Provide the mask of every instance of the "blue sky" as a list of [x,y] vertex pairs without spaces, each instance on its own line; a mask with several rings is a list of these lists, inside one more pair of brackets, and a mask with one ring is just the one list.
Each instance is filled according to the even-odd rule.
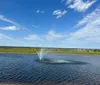
[[0,0],[0,46],[23,46],[42,47],[52,47],[71,48],[100,48],[100,4],[100,0],[39,0]]

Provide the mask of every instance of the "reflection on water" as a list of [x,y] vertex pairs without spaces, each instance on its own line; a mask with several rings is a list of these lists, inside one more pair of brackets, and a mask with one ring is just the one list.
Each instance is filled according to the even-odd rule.
[[[33,55],[15,54],[0,54],[0,79],[1,85],[5,85],[7,84],[3,82],[13,82],[12,85],[45,85],[100,85],[100,57],[88,57],[72,55],[49,55],[44,57],[46,58],[53,59],[51,58],[60,59],[73,60],[77,61],[86,62],[89,64],[78,65],[77,63],[77,65],[71,64],[73,65],[60,64],[58,65],[54,64],[50,64],[40,63],[35,60],[39,59],[37,57],[37,55]],[[8,83],[8,85],[11,85],[11,83]]]

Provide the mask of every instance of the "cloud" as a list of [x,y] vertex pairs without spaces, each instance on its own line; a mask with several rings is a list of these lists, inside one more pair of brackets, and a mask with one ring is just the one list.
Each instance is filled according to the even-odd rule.
[[77,27],[82,27],[82,28],[75,32],[71,33],[72,40],[73,39],[78,40],[82,40],[83,42],[83,40],[87,42],[89,42],[93,43],[91,42],[96,43],[100,43],[100,9],[96,9],[96,10],[89,14],[81,20],[80,20],[76,26]]
[[27,40],[38,40],[39,38],[40,37],[36,34],[31,34],[29,35],[23,39]]
[[0,33],[0,40],[5,39],[13,40],[11,39],[13,38],[11,38],[6,35],[2,33]]
[[79,12],[84,12],[85,11],[97,1],[98,0],[90,0],[92,1],[88,0],[84,1],[85,0],[67,0],[66,3],[66,4],[68,7],[69,8],[73,9]]
[[55,10],[54,12],[53,10],[53,15],[56,15],[56,19],[58,19],[65,15],[67,12],[66,10],[63,11],[59,10]]
[[40,14],[46,13],[44,11],[38,10],[36,12],[37,14],[41,13]]
[[19,25],[17,23],[7,18],[3,15],[0,15],[0,20],[10,23],[14,25]]
[[45,39],[48,40],[56,40],[61,39],[64,35],[60,33],[57,33],[53,30],[51,30],[47,33],[49,34],[44,35]]
[[76,26],[78,27],[89,23],[94,22],[93,20],[97,20],[96,21],[98,20],[98,22],[94,24],[96,24],[100,22],[99,19],[100,17],[99,12],[100,14],[100,9],[97,8],[94,12],[91,13],[86,16],[81,20],[80,20]]
[[7,23],[13,24],[13,26],[9,26],[5,28],[1,28],[2,30],[4,29],[8,30],[7,29],[11,30],[10,29],[14,30],[12,29],[18,29],[18,30],[22,29],[27,31],[31,31],[29,29],[25,28],[19,24],[7,18],[3,15],[0,15],[0,20],[4,21],[5,22],[9,22]]
[[0,30],[13,30],[11,31],[19,30],[19,28],[15,26],[9,26],[5,27],[0,27]]
[[66,5],[70,4],[72,2],[76,0],[67,0],[66,3]]

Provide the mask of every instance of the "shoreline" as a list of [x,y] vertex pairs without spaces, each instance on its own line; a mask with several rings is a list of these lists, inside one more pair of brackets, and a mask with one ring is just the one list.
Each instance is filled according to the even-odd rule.
[[[100,56],[100,54],[80,54],[68,53],[51,53],[54,54],[59,54],[72,55],[77,55],[80,56],[78,55],[83,56]],[[11,52],[0,52],[0,54],[25,54],[28,55],[26,54],[36,55],[38,53],[23,53]]]

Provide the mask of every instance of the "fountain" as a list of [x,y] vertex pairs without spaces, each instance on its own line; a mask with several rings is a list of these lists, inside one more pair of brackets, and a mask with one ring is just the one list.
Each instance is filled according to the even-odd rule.
[[44,56],[50,51],[46,50],[48,49],[42,48],[41,47],[40,52],[37,53],[40,61],[41,59],[42,61],[43,56]]
[[43,58],[45,56],[52,53],[52,51],[45,48],[41,48],[40,50],[41,51],[37,53],[38,57],[39,58],[35,61],[37,61],[41,63],[55,64],[85,64],[87,63],[83,62],[71,60],[57,59]]

